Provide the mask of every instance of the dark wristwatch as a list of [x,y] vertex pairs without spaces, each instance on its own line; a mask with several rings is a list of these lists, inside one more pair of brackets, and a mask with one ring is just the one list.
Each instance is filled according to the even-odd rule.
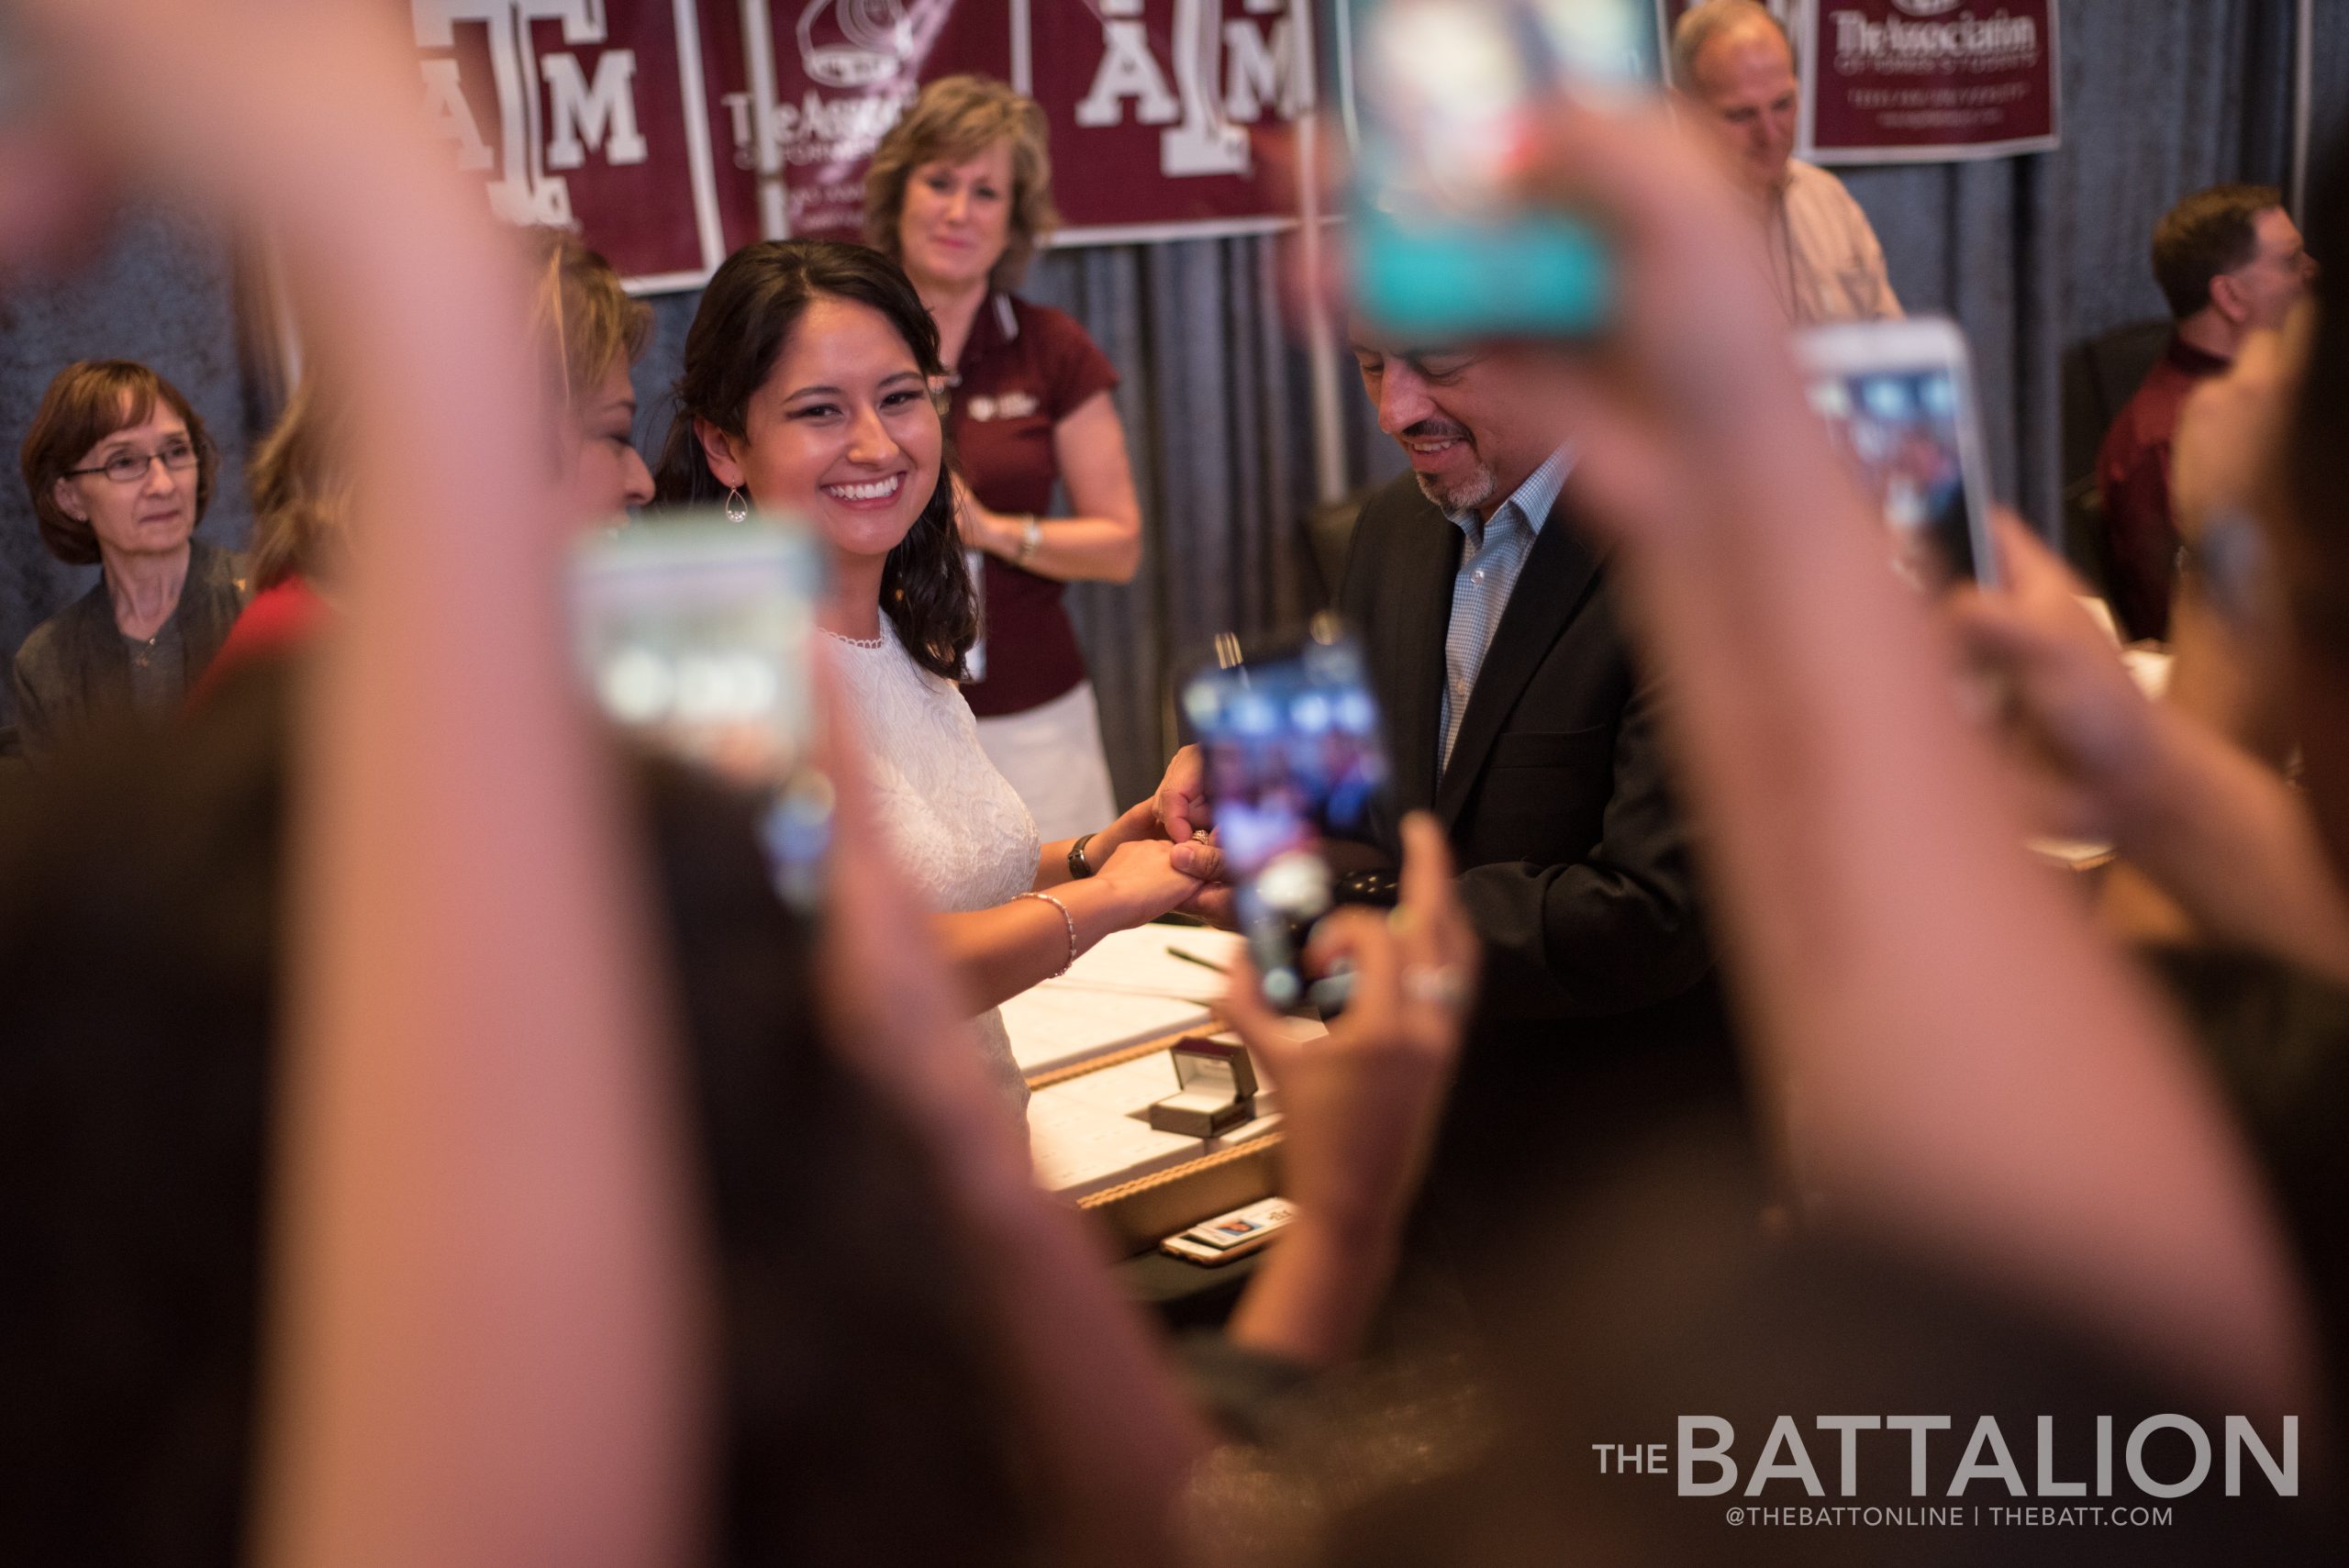
[[1078,837],[1074,840],[1066,857],[1067,873],[1074,881],[1093,877],[1097,869],[1086,857],[1085,851],[1093,833],[1088,832]]

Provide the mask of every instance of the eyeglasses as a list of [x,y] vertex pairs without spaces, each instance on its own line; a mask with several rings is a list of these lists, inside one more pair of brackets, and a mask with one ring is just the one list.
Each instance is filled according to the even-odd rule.
[[111,482],[125,484],[139,483],[146,478],[153,462],[160,460],[168,472],[184,473],[198,465],[198,452],[190,441],[180,440],[168,443],[160,450],[151,454],[125,451],[116,453],[102,464],[65,471],[68,477],[103,473]]

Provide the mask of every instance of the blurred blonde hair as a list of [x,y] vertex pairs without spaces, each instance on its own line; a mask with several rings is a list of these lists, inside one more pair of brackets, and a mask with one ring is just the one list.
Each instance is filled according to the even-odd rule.
[[[264,590],[296,575],[315,580],[335,576],[346,544],[351,485],[343,464],[342,417],[329,382],[310,374],[295,391],[271,434],[260,443],[249,462],[248,476],[255,517],[251,565],[256,586]],[[530,320],[545,358],[550,390],[572,409],[582,408],[615,366],[631,365],[646,345],[651,324],[651,307],[625,293],[616,270],[599,254],[565,231],[542,228],[523,231],[537,279]]]
[[1007,290],[1018,284],[1039,242],[1061,225],[1053,201],[1047,128],[1043,113],[1036,102],[994,78],[961,73],[931,82],[883,139],[869,163],[865,185],[864,230],[867,242],[903,265],[898,228],[907,183],[918,166],[942,160],[958,161],[977,155],[999,140],[1008,142],[1011,151],[1012,181],[1008,244],[989,276],[993,287]]
[[580,407],[616,365],[632,364],[645,348],[652,320],[651,306],[624,292],[618,273],[603,256],[566,231],[537,227],[523,231],[539,277],[531,320],[556,368],[567,404]]

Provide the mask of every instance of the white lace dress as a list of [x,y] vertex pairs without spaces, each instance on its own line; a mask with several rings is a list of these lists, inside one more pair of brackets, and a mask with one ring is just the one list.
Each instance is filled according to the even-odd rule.
[[[972,912],[1002,905],[1031,888],[1038,864],[1040,840],[1030,812],[979,745],[974,717],[954,684],[920,668],[902,648],[890,619],[883,616],[878,647],[833,637],[824,638],[867,751],[866,769],[878,803],[878,816],[898,867],[931,906],[942,912]],[[974,1020],[991,1069],[1014,1104],[1024,1106],[1027,1093],[998,1011],[991,1008]]]

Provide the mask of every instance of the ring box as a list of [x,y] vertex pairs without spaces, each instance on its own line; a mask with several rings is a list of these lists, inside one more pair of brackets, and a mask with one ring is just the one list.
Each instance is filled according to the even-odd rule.
[[1170,1048],[1178,1092],[1149,1106],[1149,1123],[1152,1129],[1202,1138],[1215,1136],[1254,1118],[1258,1083],[1245,1046],[1202,1038],[1186,1038]]

